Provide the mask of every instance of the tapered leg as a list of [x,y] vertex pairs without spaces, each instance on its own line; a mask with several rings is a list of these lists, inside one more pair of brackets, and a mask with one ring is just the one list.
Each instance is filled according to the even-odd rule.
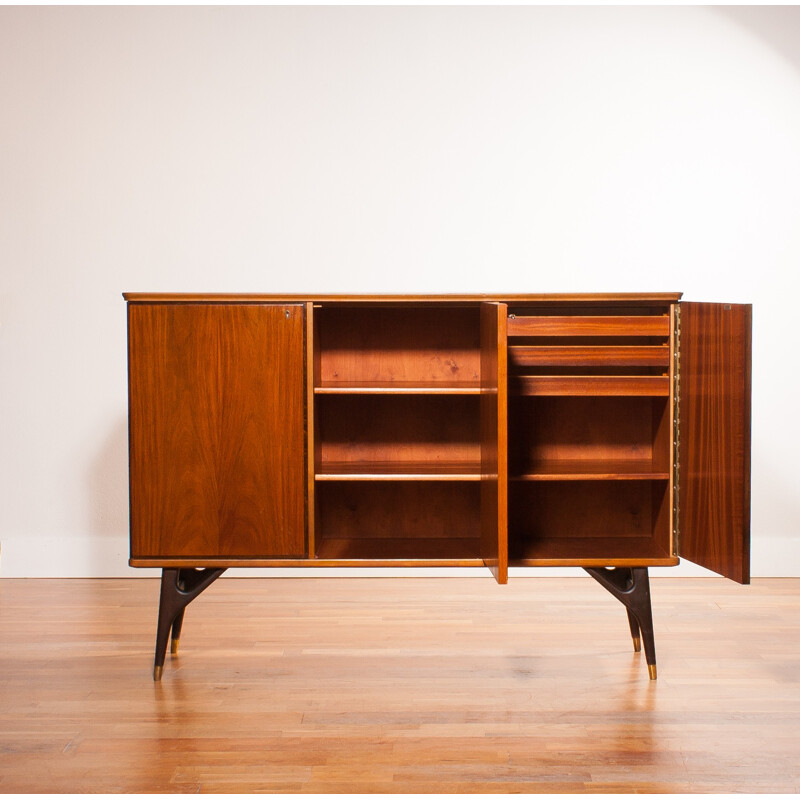
[[185,607],[224,572],[225,568],[196,570],[192,569],[163,569],[162,574],[154,668],[154,680],[159,681],[162,676],[167,644],[172,630],[173,640],[173,652],[176,652],[184,615]]
[[[641,649],[640,629],[638,622],[634,614],[630,609],[626,609],[632,638],[634,651],[638,653]],[[173,642],[175,635],[173,629]]]
[[655,644],[648,572],[646,568],[633,568],[634,575],[635,593],[637,600],[634,610],[641,629],[642,641],[650,678],[655,680],[657,676]]
[[646,567],[604,569],[600,568],[585,568],[586,572],[618,599],[626,607],[635,650],[640,650],[636,643],[640,640],[643,645],[650,679],[655,680],[657,676],[655,645],[648,571]]
[[172,625],[171,640],[171,654],[177,654],[179,647],[179,643],[185,612],[185,608],[182,608],[177,614]]
[[154,680],[159,681],[162,675],[166,652],[167,643],[171,627],[179,606],[176,605],[177,595],[177,588],[179,569],[163,569],[162,575],[155,652],[154,675]]

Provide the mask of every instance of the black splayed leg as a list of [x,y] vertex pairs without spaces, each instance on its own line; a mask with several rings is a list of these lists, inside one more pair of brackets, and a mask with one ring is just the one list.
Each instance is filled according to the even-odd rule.
[[[634,651],[638,653],[641,649],[641,641],[639,624],[636,617],[630,609],[626,609],[628,617]],[[173,642],[175,635],[173,630]]]
[[657,676],[655,646],[648,569],[644,567],[632,568],[621,567],[612,569],[598,568],[585,568],[586,572],[618,599],[626,607],[635,650],[638,651],[643,642],[649,677],[654,681]]
[[170,652],[173,654],[177,654],[179,647],[179,643],[185,612],[185,608],[182,608],[177,614],[172,624],[171,637],[171,643]]
[[226,571],[223,567],[215,569],[163,569],[162,574],[154,669],[154,680],[159,681],[162,675],[168,641],[172,630],[172,652],[176,653],[186,606],[222,574]]

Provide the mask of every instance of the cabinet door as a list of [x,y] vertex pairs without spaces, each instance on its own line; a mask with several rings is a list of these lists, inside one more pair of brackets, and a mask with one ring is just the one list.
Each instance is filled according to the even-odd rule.
[[500,584],[506,583],[508,576],[508,524],[507,501],[508,474],[507,443],[507,305],[498,303],[482,303],[480,312],[481,370],[480,422],[481,426],[481,556]]
[[740,583],[749,583],[750,517],[750,396],[751,374],[751,305],[682,303],[680,307],[679,405],[679,529],[678,552],[680,556]]
[[131,540],[131,558],[183,557],[208,559],[231,557],[301,556],[305,554],[304,505],[304,321],[302,305],[212,304],[130,304],[129,309],[129,388]]

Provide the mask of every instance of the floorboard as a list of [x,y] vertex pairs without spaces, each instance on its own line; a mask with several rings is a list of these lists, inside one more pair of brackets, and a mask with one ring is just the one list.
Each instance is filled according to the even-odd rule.
[[0,792],[456,792],[799,792],[800,784],[800,579],[762,579],[745,588],[722,579],[652,579],[659,680],[649,682],[642,653],[633,653],[623,607],[589,578],[516,578],[507,586],[473,578],[375,578],[221,579],[188,608],[178,656],[168,656],[161,684],[151,680],[158,593],[155,580],[0,580]]

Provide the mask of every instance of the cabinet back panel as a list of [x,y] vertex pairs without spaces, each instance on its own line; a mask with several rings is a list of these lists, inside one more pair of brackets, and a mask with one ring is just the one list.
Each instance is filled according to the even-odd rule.
[[[509,414],[511,465],[512,475],[535,471],[538,463],[553,461],[653,461],[654,442],[667,406],[667,398],[629,397],[517,397],[512,400]],[[655,461],[668,459],[668,443],[659,438],[659,447],[666,450]]]
[[131,557],[304,555],[305,549],[304,368],[304,318],[302,305],[131,305],[129,309]]
[[[668,481],[576,481],[512,485],[509,497],[509,549],[511,558],[525,558],[528,551],[535,551],[538,557],[548,557],[546,541],[569,540],[574,544],[574,558],[587,556],[589,549],[582,552],[582,540],[595,553],[597,543],[606,539],[648,539],[657,543],[657,549],[665,554],[669,552],[668,515],[661,513],[666,504]],[[554,543],[554,550],[562,554],[563,549]],[[653,550],[648,543],[647,550]]]
[[325,396],[317,398],[318,418],[319,464],[333,462],[383,462],[400,461],[478,464],[480,460],[479,423],[479,396],[391,396],[358,395],[354,396]]
[[412,382],[457,381],[475,382],[480,380],[479,317],[477,308],[433,307],[404,308],[390,307],[322,307],[315,312],[318,319],[319,377],[320,382],[351,381],[355,382],[390,381]]
[[430,482],[374,483],[353,481],[349,482],[319,484],[316,489],[318,512],[316,527],[318,539],[411,539],[480,538],[480,485],[476,482]]

